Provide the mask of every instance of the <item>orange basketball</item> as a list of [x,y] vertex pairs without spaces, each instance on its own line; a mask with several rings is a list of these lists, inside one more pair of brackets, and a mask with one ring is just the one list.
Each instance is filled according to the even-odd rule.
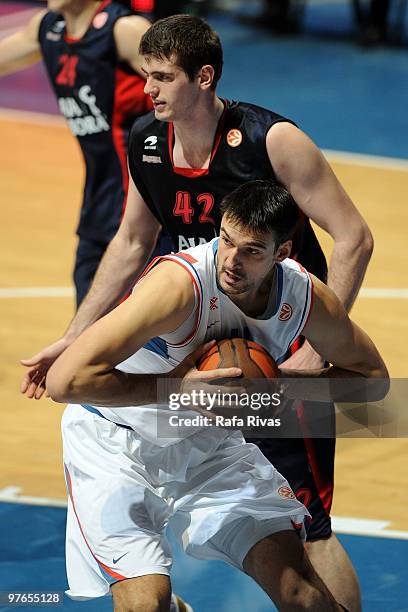
[[275,361],[272,357],[262,346],[255,342],[240,338],[219,340],[217,343],[202,356],[197,365],[198,370],[211,370],[219,368],[238,367],[242,370],[244,378],[276,378],[280,376],[280,371]]

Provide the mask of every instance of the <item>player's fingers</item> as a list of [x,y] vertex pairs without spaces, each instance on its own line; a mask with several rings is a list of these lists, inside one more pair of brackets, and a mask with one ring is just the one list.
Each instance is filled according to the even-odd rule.
[[242,370],[237,367],[230,367],[228,368],[220,368],[212,370],[200,371],[200,380],[212,380],[224,378],[234,378],[242,376]]
[[28,399],[32,399],[34,396],[37,388],[37,384],[32,382],[31,382],[27,389],[26,393],[25,394]]
[[39,370],[38,364],[37,364],[33,367],[32,367],[27,371],[25,373],[22,380],[21,387],[20,386],[22,393],[23,391],[23,386],[26,390],[26,388],[31,382],[37,378],[38,378]]
[[29,375],[25,375],[22,380],[20,386],[20,392],[24,394],[27,390],[30,383],[31,383],[31,379]]
[[37,387],[37,388],[34,395],[34,399],[39,400],[43,396],[46,389],[45,388],[45,377],[43,377],[43,378]]
[[42,357],[42,353],[39,353],[28,359],[20,359],[20,363],[25,366],[28,367],[32,367],[37,366],[40,364]]

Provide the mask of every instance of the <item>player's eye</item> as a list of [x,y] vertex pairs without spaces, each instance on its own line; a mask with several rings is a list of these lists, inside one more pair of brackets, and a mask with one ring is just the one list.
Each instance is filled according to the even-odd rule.
[[225,245],[230,246],[232,245],[232,243],[227,237],[223,236],[223,240],[225,244]]

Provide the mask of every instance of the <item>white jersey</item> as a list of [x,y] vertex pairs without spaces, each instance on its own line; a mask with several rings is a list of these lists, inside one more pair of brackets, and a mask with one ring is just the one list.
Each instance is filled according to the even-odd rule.
[[[188,355],[204,343],[214,339],[240,337],[257,342],[269,352],[278,364],[284,360],[290,347],[300,335],[307,321],[311,309],[313,288],[309,274],[301,265],[290,259],[276,264],[277,280],[277,290],[272,293],[265,313],[257,318],[252,318],[241,311],[217,285],[216,258],[218,246],[218,237],[210,242],[176,254],[171,254],[154,260],[147,269],[145,274],[160,261],[169,260],[185,268],[190,275],[195,289],[196,303],[194,310],[185,323],[172,333],[151,339],[143,348],[117,366],[119,370],[130,373],[165,373],[171,371]],[[108,408],[86,406],[87,410],[97,411],[106,418],[118,424],[130,427],[142,437],[159,446],[166,446],[194,433],[190,426],[183,432],[179,427],[174,437],[168,438],[158,435],[160,418],[168,424],[169,412],[168,406],[153,404],[147,406]]]

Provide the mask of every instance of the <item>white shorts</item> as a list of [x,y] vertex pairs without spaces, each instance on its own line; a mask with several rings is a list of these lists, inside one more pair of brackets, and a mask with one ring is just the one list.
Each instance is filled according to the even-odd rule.
[[154,446],[130,430],[92,413],[77,405],[69,405],[64,414],[62,424],[65,469],[69,495],[66,544],[67,571],[69,586],[68,595],[77,600],[108,595],[111,584],[123,579],[151,574],[169,575],[172,562],[171,550],[164,532],[168,524],[185,551],[196,558],[224,560],[240,569],[247,553],[259,540],[277,531],[298,529],[304,537],[304,521],[309,515],[306,509],[294,496],[287,482],[266,459],[255,445],[246,443],[240,432],[216,428],[206,429],[167,447]]

